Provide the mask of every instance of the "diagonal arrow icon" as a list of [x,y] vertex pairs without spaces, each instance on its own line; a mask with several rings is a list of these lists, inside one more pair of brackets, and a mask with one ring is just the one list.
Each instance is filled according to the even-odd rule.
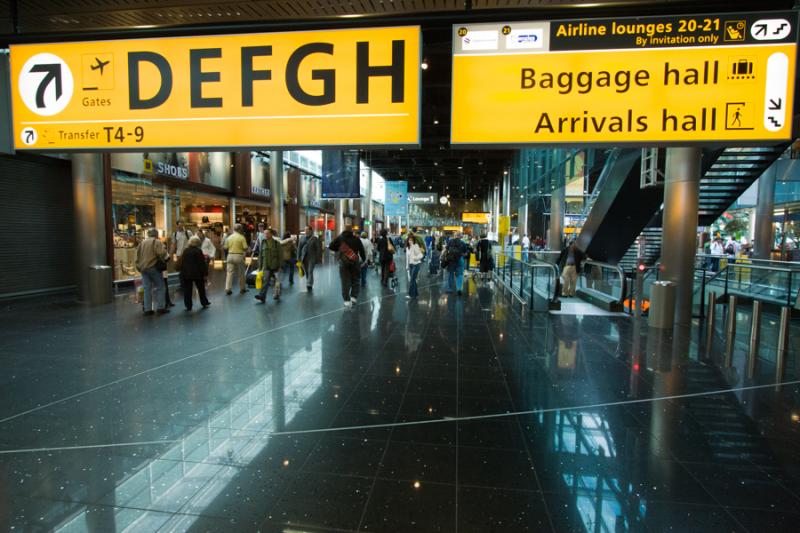
[[36,106],[39,108],[45,108],[44,95],[46,90],[51,83],[55,80],[55,87],[56,101],[62,96],[62,79],[61,64],[54,63],[52,64],[38,64],[33,66],[29,71],[37,73],[42,72],[46,74],[40,82],[36,92]]
[[754,35],[766,35],[767,31],[767,25],[765,24],[759,24],[755,26],[756,31],[755,31]]
[[782,98],[778,98],[777,100],[773,99],[769,99],[769,105],[768,109],[771,110],[775,111],[783,109],[782,108]]
[[34,131],[32,130],[28,130],[24,133],[26,133],[26,138],[25,140],[26,144],[32,144],[34,136]]

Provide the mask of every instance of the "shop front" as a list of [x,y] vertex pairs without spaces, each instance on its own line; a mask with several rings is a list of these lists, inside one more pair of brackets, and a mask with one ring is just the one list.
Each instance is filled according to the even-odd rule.
[[168,247],[172,244],[176,221],[182,220],[187,231],[193,234],[206,233],[215,245],[218,258],[222,257],[222,239],[231,219],[232,156],[229,152],[213,153],[137,153],[115,154],[111,156],[111,227],[113,238],[113,257],[114,279],[118,281],[131,280],[137,276],[135,265],[137,247],[149,229],[155,228]]

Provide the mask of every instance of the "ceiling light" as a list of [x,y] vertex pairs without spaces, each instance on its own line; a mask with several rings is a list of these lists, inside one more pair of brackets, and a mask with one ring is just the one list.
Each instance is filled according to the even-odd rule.
[[423,59],[421,66],[422,70],[427,70],[429,66],[427,59]]
[[438,125],[439,123],[438,119],[434,119],[433,122],[434,125]]

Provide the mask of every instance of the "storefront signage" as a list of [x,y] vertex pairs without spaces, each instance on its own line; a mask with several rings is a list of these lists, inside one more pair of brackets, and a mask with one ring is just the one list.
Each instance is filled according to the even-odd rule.
[[245,147],[386,145],[415,146],[419,144],[420,30],[418,26],[234,35],[18,45],[10,46],[15,149],[52,150],[110,150],[187,147]]
[[270,189],[267,188],[254,185],[251,185],[251,194],[267,197],[270,197]]
[[387,181],[385,184],[385,192],[384,215],[388,217],[391,216],[407,216],[408,210],[408,181]]
[[438,193],[415,193],[411,192],[413,193],[408,193],[408,204],[421,204],[434,205],[438,203]]
[[463,226],[443,226],[442,230],[444,231],[463,232]]
[[119,170],[132,174],[141,175],[149,178],[154,177],[165,178],[201,184],[227,190],[231,190],[232,174],[231,170],[232,158],[230,152],[171,152],[161,153],[148,152],[144,153],[116,153],[111,156],[111,165],[113,169]]
[[485,224],[490,224],[491,215],[490,213],[480,212],[463,212],[462,215],[462,222],[468,223]]
[[451,138],[453,145],[602,144],[643,144],[654,145],[752,141],[770,142],[791,139],[796,55],[797,13],[781,12],[557,21],[453,26],[452,125]]

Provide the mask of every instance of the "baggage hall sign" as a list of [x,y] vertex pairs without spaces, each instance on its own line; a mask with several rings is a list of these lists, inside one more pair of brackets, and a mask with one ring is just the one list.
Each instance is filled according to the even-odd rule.
[[797,30],[796,12],[711,15],[460,25],[453,26],[452,122],[451,140],[454,145],[603,144],[639,144],[656,145],[718,142],[777,141],[791,139]]
[[10,46],[15,147],[19,149],[50,150],[130,150],[183,148],[320,147],[379,145],[410,146],[419,145],[420,29],[415,26],[319,31],[21,45]]

